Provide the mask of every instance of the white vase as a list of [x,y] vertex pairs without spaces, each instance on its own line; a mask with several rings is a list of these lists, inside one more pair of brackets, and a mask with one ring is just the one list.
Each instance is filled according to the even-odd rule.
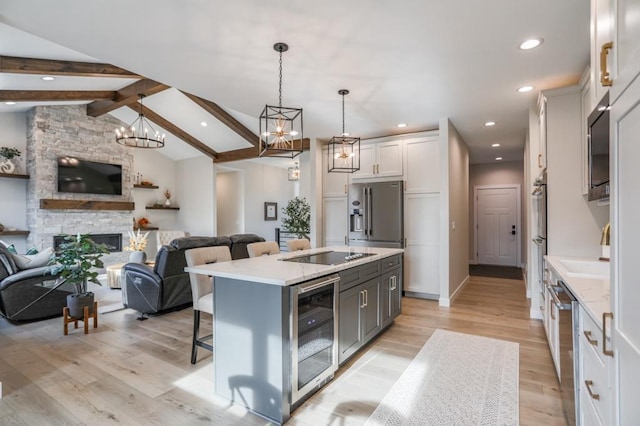
[[170,199],[166,199],[165,204],[164,202],[165,207],[170,207],[171,205]]
[[147,260],[147,256],[146,252],[142,251],[132,251],[129,257],[129,262],[132,263],[139,263],[144,264]]
[[15,169],[16,168],[14,163],[9,159],[5,159],[4,161],[0,163],[0,172],[10,174],[14,173]]

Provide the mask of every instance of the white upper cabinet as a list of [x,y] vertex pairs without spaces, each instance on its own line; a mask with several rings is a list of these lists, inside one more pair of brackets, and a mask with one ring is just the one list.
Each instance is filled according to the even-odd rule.
[[612,0],[591,0],[591,44],[590,48],[591,54],[591,76],[590,81],[591,89],[590,110],[599,102],[608,90],[609,86],[603,84],[603,79],[607,79],[606,73],[609,73],[609,78],[613,79],[613,51],[611,47],[613,18],[612,9]]
[[612,24],[611,34],[612,34],[614,46],[613,61],[610,57],[609,63],[613,63],[613,70],[615,74],[613,77],[614,83],[611,89],[610,103],[614,102],[627,86],[631,84],[640,71],[640,0],[615,0],[615,7],[610,9],[615,11],[615,19]]
[[360,170],[354,173],[352,177],[355,180],[388,177],[403,177],[403,140],[393,140],[384,142],[374,142],[365,144],[361,144],[360,153]]
[[405,190],[406,193],[432,193],[440,191],[440,170],[439,137],[436,135],[425,137],[405,140],[405,167],[404,165],[406,183]]
[[538,102],[538,113],[539,135],[539,141],[537,158],[537,163],[539,171],[547,167],[547,101],[546,97],[541,93]]
[[323,162],[322,160],[323,168],[323,197],[346,197],[347,195],[349,173],[328,172],[328,165],[329,161],[328,156],[328,149],[323,149]]

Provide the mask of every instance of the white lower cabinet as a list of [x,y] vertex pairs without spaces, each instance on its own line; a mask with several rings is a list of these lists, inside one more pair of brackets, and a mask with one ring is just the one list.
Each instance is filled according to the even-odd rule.
[[[612,407],[611,376],[610,371],[612,358],[603,355],[602,329],[581,306],[580,311],[579,342],[579,376],[578,383],[580,398],[580,418],[583,425],[612,425]],[[607,345],[610,349],[610,340]]]
[[347,209],[347,197],[335,197],[331,198],[323,198],[323,220],[324,242],[324,246],[338,246],[347,245],[347,237],[348,233],[347,226],[347,218],[348,214]]

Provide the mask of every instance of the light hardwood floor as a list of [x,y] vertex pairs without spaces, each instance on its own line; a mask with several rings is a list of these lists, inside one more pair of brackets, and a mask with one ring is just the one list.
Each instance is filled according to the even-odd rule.
[[[199,361],[194,367],[189,363],[192,311],[187,309],[139,322],[134,311],[126,310],[100,315],[100,326],[85,336],[80,328],[62,336],[62,318],[15,326],[0,318],[0,381],[3,385],[4,398],[0,400],[0,425],[99,425],[103,424],[146,425],[265,425],[267,421],[212,396],[212,356],[205,350],[199,350]],[[525,425],[564,425],[558,385],[541,323],[529,319],[523,281],[473,277],[451,308],[439,308],[437,302],[403,298],[403,313],[387,331],[341,368],[336,378],[296,410],[288,424],[305,426],[316,425],[362,425],[433,332],[438,328],[514,341],[520,343],[520,424]]]

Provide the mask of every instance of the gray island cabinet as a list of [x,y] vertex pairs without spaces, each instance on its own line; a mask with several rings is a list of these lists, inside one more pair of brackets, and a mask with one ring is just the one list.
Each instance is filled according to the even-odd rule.
[[288,420],[292,411],[310,395],[332,378],[337,368],[369,341],[389,326],[401,310],[403,249],[351,248],[351,252],[366,253],[367,257],[358,258],[344,263],[328,265],[287,261],[287,258],[318,254],[326,251],[349,252],[350,247],[331,247],[213,264],[188,267],[186,271],[214,276],[214,394],[227,400],[244,406],[254,413],[281,424]]

